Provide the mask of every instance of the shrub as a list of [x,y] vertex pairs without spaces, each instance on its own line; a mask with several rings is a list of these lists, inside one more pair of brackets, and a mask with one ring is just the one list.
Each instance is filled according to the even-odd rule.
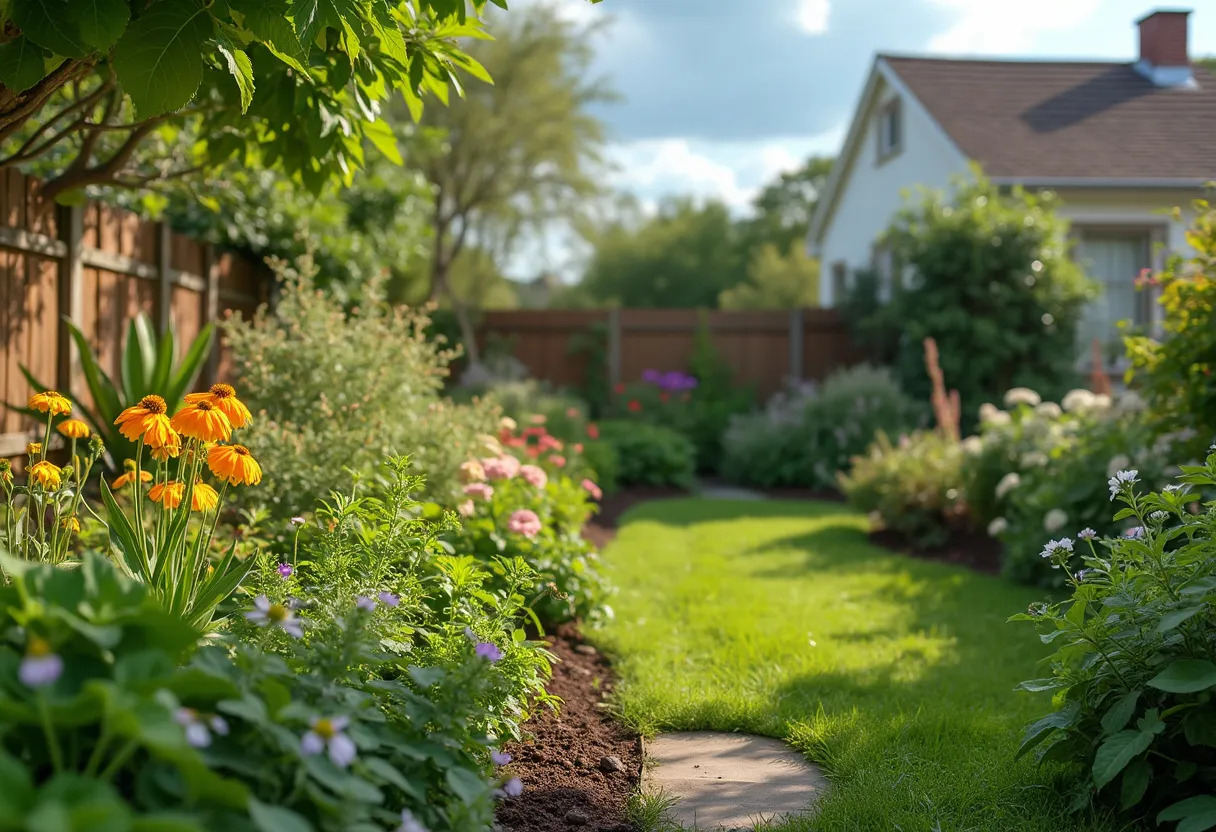
[[617,462],[617,482],[622,486],[649,486],[691,489],[695,479],[695,449],[691,441],[679,431],[657,425],[621,420],[609,420],[598,424],[600,438],[612,448]]
[[1216,206],[1201,200],[1196,203],[1197,218],[1186,239],[1196,252],[1192,258],[1171,257],[1163,273],[1143,282],[1162,287],[1159,302],[1163,310],[1165,338],[1159,341],[1146,336],[1131,336],[1126,339],[1127,353],[1131,361],[1127,380],[1134,381],[1149,401],[1153,413],[1168,431],[1186,427],[1195,430],[1205,441],[1216,434],[1216,386],[1211,375],[1216,371]]
[[314,286],[315,269],[307,256],[292,265],[279,261],[274,264],[282,285],[274,310],[261,309],[252,321],[230,318],[224,326],[237,373],[248,392],[255,415],[247,442],[266,460],[263,498],[274,517],[282,520],[298,514],[331,489],[344,469],[374,477],[383,458],[408,449],[420,470],[426,470],[428,495],[452,499],[459,492],[458,469],[461,462],[480,449],[480,436],[494,434],[498,416],[485,401],[457,406],[440,395],[455,352],[442,349],[427,337],[428,317],[422,312],[390,307],[378,299],[377,286],[367,286],[364,303],[348,310]]
[[839,484],[853,506],[869,513],[878,526],[897,532],[918,548],[930,548],[945,543],[953,532],[967,530],[970,517],[960,484],[965,457],[961,445],[934,432],[922,431],[903,438],[895,445],[882,433],[865,454],[855,458],[851,470],[840,475]]
[[[1097,798],[1163,821],[1181,821],[1178,830],[1210,829],[1216,805],[1210,785],[1216,772],[1211,749],[1216,745],[1216,666],[1211,662],[1216,638],[1213,612],[1216,593],[1216,503],[1195,514],[1196,488],[1211,490],[1216,484],[1216,448],[1202,466],[1185,466],[1179,482],[1160,492],[1138,493],[1134,476],[1111,481],[1110,493],[1126,506],[1113,516],[1138,523],[1132,536],[1052,540],[1043,549],[1043,557],[1061,572],[1068,572],[1069,597],[1057,603],[1033,605],[1029,612],[1012,618],[1036,623],[1043,641],[1055,646],[1049,677],[1022,683],[1023,690],[1051,692],[1054,711],[1028,728],[1018,756],[1036,749],[1041,760],[1072,763],[1085,772],[1079,787],[1080,805]],[[1078,552],[1085,568],[1073,574],[1071,565]]]
[[864,452],[879,431],[893,436],[916,427],[923,419],[923,408],[902,393],[889,370],[863,365],[833,373],[819,390],[813,385],[800,385],[773,397],[762,412],[734,417],[723,439],[723,475],[733,481],[766,487],[789,486],[812,488],[835,488],[838,472],[846,468],[851,458]]
[[1076,326],[1093,287],[1068,255],[1065,224],[1055,212],[1055,198],[1049,193],[1032,194],[1017,187],[1006,193],[986,179],[959,182],[949,197],[941,192],[925,193],[918,203],[904,207],[884,236],[897,272],[908,275],[901,286],[898,281],[884,319],[898,328],[903,346],[896,369],[903,389],[919,400],[927,400],[928,388],[919,349],[909,348],[932,336],[940,349],[942,367],[951,387],[959,391],[964,409],[964,428],[972,423],[979,402],[989,401],[1013,386],[1027,386],[1053,394],[1062,393],[1075,376]]

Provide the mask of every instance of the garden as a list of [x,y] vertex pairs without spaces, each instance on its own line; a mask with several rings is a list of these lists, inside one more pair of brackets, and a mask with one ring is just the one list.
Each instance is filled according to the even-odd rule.
[[[1216,205],[1197,203],[1188,254],[1137,280],[1157,307],[1160,332],[1123,331],[1127,377],[1077,372],[1076,324],[1095,289],[1071,259],[1051,195],[998,189],[980,176],[907,205],[883,238],[907,277],[879,304],[874,282],[858,275],[846,311],[864,361],[760,399],[701,332],[681,369],[651,369],[615,384],[596,369],[582,388],[556,389],[471,333],[475,317],[459,296],[478,276],[451,270],[449,199],[430,191],[440,226],[418,237],[401,191],[378,202],[358,187],[393,178],[364,152],[430,171],[460,137],[460,123],[431,124],[431,106],[489,76],[468,43],[487,40],[482,17],[449,0],[289,3],[98,2],[54,16],[43,2],[12,0],[0,49],[0,143],[41,180],[60,217],[108,187],[211,236],[267,196],[282,208],[227,235],[266,259],[273,301],[179,337],[168,305],[126,315],[117,352],[105,354],[95,327],[67,316],[56,361],[20,367],[21,395],[5,403],[30,426],[24,452],[0,464],[0,832],[674,832],[673,795],[644,788],[647,740],[665,732],[709,730],[780,738],[825,772],[829,786],[802,815],[756,820],[758,830],[1208,830],[1216,823]],[[406,241],[434,244],[422,303],[402,303]],[[350,210],[323,234],[295,233],[301,205],[320,214]],[[233,172],[235,194],[171,168],[189,156],[189,171]],[[164,273],[164,304],[192,281]]]

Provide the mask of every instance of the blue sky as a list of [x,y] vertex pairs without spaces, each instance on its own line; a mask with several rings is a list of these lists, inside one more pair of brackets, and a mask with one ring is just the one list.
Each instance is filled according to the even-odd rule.
[[[608,21],[596,36],[597,69],[623,97],[600,112],[610,129],[615,184],[652,205],[667,194],[689,194],[721,198],[743,213],[760,184],[812,154],[837,152],[875,51],[944,55],[1133,60],[1137,49],[1135,20],[1157,7],[1149,0],[605,0],[595,6],[583,0],[515,0],[521,4],[550,3],[575,21]],[[1184,0],[1167,8],[1197,8],[1191,19],[1191,55],[1216,55],[1216,3]]]

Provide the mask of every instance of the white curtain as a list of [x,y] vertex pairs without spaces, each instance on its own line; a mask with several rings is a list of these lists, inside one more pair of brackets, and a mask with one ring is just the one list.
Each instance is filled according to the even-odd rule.
[[1133,282],[1149,264],[1149,248],[1147,235],[1092,234],[1083,236],[1075,251],[1078,261],[1090,278],[1100,283],[1102,288],[1101,294],[1087,306],[1078,330],[1078,349],[1081,363],[1088,367],[1092,342],[1096,337],[1103,343],[1108,362],[1112,353],[1121,353],[1118,322],[1126,319],[1140,324],[1138,292]]

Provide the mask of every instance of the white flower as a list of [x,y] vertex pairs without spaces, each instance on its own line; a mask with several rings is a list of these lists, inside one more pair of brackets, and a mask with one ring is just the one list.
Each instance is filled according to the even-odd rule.
[[229,726],[223,718],[217,715],[205,717],[192,708],[181,707],[175,713],[175,721],[184,728],[188,744],[196,748],[204,748],[210,746],[212,739],[212,733],[225,737],[229,731]]
[[987,527],[987,533],[990,537],[997,538],[1007,530],[1008,526],[1008,522],[1006,518],[1002,517],[997,517],[990,522]]
[[1068,516],[1066,512],[1058,508],[1053,508],[1045,515],[1043,523],[1045,531],[1049,533],[1053,533],[1064,526],[1068,521]]
[[1095,394],[1093,404],[1093,409],[1097,411],[1108,410],[1112,405],[1112,400],[1110,395],[1106,394]]
[[1153,512],[1149,515],[1149,519],[1158,522],[1164,522],[1169,517],[1169,513],[1163,510],[1158,510]]
[[1002,499],[1009,493],[1020,485],[1020,477],[1018,473],[1014,472],[1009,472],[998,483],[995,490],[995,495],[998,500]]
[[1171,484],[1164,486],[1163,493],[1173,493],[1180,492],[1187,488],[1187,486],[1183,484]]
[[1044,558],[1050,558],[1059,553],[1071,553],[1073,550],[1073,541],[1069,538],[1063,538],[1059,540],[1049,540],[1044,546],[1040,554]]
[[1041,417],[1054,420],[1059,418],[1064,414],[1059,404],[1052,402],[1043,402],[1035,407],[1035,414]]
[[303,634],[302,623],[286,605],[270,602],[265,594],[257,596],[254,601],[255,610],[244,613],[245,617],[260,627],[271,626],[277,626],[295,638],[301,638]]
[[1113,477],[1119,471],[1127,468],[1131,462],[1128,456],[1123,454],[1118,454],[1109,461],[1106,473],[1108,477]]
[[401,814],[402,824],[398,828],[396,832],[428,832],[427,828],[420,822],[415,817],[408,809],[403,809]]
[[355,744],[343,731],[349,723],[349,718],[340,716],[331,718],[313,718],[310,723],[312,728],[301,737],[301,753],[308,756],[318,754],[327,749],[330,760],[340,768],[346,768],[355,759],[357,751]]
[[1002,425],[1010,423],[1011,419],[1010,415],[1006,412],[997,408],[990,403],[985,403],[980,407],[979,414],[981,423],[991,425]]
[[969,436],[962,441],[961,445],[964,452],[969,455],[977,455],[983,452],[983,441],[981,437],[977,436]]
[[1084,540],[1093,540],[1098,536],[1096,531],[1090,527],[1086,527],[1077,534],[1077,538]]
[[63,672],[64,662],[60,656],[52,652],[49,644],[38,635],[29,634],[26,652],[18,668],[18,678],[25,685],[32,688],[44,687],[54,684]]
[[1040,451],[1035,451],[1025,455],[1022,460],[1024,467],[1045,467],[1050,461],[1048,456],[1044,453]]
[[1135,392],[1130,390],[1124,392],[1119,398],[1116,405],[1117,410],[1124,413],[1132,413],[1144,411],[1147,407],[1146,401]]
[[1026,405],[1030,407],[1035,407],[1039,405],[1042,400],[1040,395],[1033,390],[1023,387],[1009,389],[1005,394],[1004,399],[1004,403],[1006,407],[1011,409],[1019,405]]
[[1095,408],[1096,400],[1095,396],[1091,391],[1080,388],[1069,391],[1061,401],[1062,408],[1065,412],[1074,413],[1085,413]]
[[1138,482],[1138,470],[1133,469],[1129,470],[1119,470],[1108,480],[1108,484],[1110,491],[1110,499],[1113,500],[1120,492],[1124,485],[1129,485]]

